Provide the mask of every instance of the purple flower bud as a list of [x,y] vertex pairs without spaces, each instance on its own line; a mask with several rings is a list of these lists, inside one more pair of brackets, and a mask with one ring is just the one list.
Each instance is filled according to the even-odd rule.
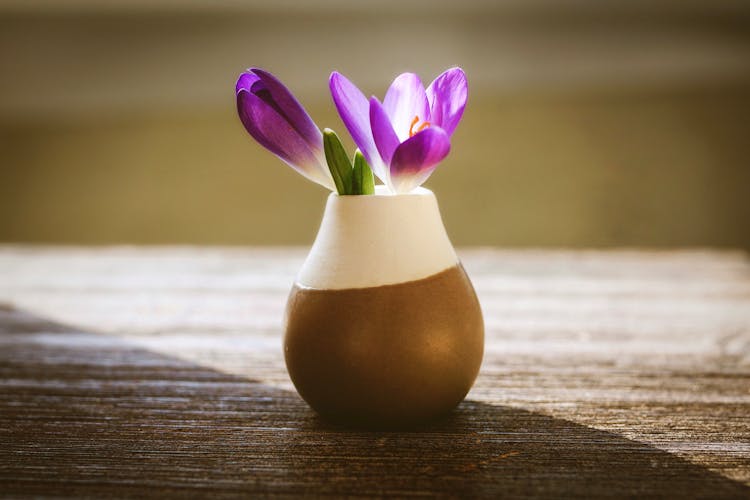
[[281,82],[268,72],[257,68],[252,68],[240,75],[236,84],[236,95],[238,112],[241,120],[246,129],[255,140],[305,177],[332,190],[336,190],[324,157],[322,133],[299,102]]

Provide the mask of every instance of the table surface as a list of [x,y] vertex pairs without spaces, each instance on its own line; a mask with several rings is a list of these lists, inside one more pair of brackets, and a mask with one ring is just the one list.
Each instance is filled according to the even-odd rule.
[[486,352],[480,376],[466,400],[447,418],[406,432],[367,432],[337,427],[320,420],[297,395],[286,374],[281,348],[281,325],[286,296],[306,251],[298,248],[79,248],[0,246],[0,494],[15,496],[292,496],[305,495],[592,496],[750,497],[750,260],[741,252],[691,251],[526,251],[467,249],[458,251],[476,287],[485,314]]

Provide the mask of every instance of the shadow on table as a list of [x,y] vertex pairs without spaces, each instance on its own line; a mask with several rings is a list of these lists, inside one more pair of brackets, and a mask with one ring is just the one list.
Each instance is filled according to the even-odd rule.
[[5,306],[0,313],[0,491],[13,495],[181,496],[334,495],[430,495],[555,497],[576,495],[594,497],[668,496],[673,497],[748,498],[750,488],[656,448],[565,420],[519,409],[467,401],[445,419],[408,432],[364,432],[336,427],[323,421],[294,393],[132,346],[114,337],[82,331]]

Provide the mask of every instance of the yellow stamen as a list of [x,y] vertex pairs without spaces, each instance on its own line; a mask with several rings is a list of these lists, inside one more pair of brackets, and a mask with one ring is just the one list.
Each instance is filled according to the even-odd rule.
[[418,123],[419,119],[419,116],[415,116],[411,123],[409,131],[409,136],[412,137],[415,133],[413,130],[414,126]]
[[419,121],[419,115],[415,116],[411,123],[409,130],[409,137],[413,136],[417,133],[422,131],[430,126],[430,122],[426,121],[419,126],[415,132],[414,127]]

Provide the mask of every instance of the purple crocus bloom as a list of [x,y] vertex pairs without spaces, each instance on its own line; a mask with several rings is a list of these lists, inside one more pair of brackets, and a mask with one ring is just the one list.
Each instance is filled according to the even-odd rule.
[[329,81],[330,91],[338,111],[345,125],[375,173],[393,192],[400,193],[408,192],[420,185],[428,178],[438,164],[450,151],[450,138],[462,116],[466,103],[468,90],[465,73],[459,68],[451,68],[440,75],[425,89],[419,77],[412,73],[403,73],[396,78],[388,90],[382,103],[374,96],[368,101],[359,89],[340,73],[332,72]]
[[305,177],[332,190],[336,189],[325,159],[322,133],[299,102],[283,84],[271,74],[259,68],[251,68],[239,76],[236,85],[236,97],[239,116],[246,129],[254,139]]

